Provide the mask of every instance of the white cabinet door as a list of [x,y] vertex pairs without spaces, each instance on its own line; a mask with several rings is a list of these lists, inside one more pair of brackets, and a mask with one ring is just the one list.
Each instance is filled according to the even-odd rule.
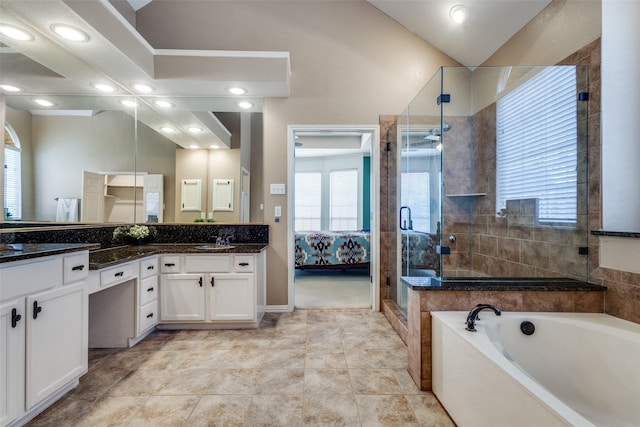
[[207,286],[210,288],[209,293],[209,319],[213,321],[219,321],[254,320],[255,316],[255,295],[254,274],[249,274],[236,273],[234,274],[218,274],[210,277]]
[[26,343],[26,407],[29,409],[68,383],[87,371],[88,331],[88,299],[83,281],[76,284],[32,295],[26,298],[26,316],[27,320]]
[[0,426],[5,426],[18,417],[24,410],[24,388],[25,380],[24,371],[25,349],[25,324],[24,299],[1,305],[0,306]]
[[205,321],[205,294],[204,279],[203,275],[195,274],[169,274],[161,276],[160,302],[161,306],[160,313],[160,320],[165,321]]
[[105,175],[103,174],[84,171],[83,174],[83,197],[81,202],[82,218],[82,222],[105,222],[104,213],[106,185],[105,184]]

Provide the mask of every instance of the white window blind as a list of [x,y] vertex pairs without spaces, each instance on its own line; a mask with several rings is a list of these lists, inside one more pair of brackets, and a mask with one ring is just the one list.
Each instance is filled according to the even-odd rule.
[[305,230],[314,231],[321,230],[321,224],[322,184],[321,186],[322,174],[319,172],[297,172],[295,175],[295,224],[294,226],[296,231]]
[[14,220],[21,220],[21,153],[19,149],[14,147],[6,147],[4,150],[4,197],[5,219]]
[[345,230],[356,230],[358,227],[358,172],[356,168],[351,170],[335,170],[330,172],[330,230],[334,231]]
[[403,172],[401,175],[401,197],[403,206],[408,206],[411,210],[412,229],[424,232],[430,232],[430,194],[429,189],[430,183],[429,178],[430,176],[428,172]]
[[538,222],[571,224],[577,221],[577,111],[576,74],[575,67],[548,67],[502,98],[497,103],[497,193],[496,202],[498,211],[505,209],[507,200],[538,199]]

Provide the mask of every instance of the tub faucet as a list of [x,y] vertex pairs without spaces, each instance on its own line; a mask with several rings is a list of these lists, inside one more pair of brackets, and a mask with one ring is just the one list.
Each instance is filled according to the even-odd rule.
[[466,330],[469,331],[474,332],[476,331],[475,327],[475,323],[478,317],[479,312],[486,309],[492,309],[496,315],[499,316],[501,315],[501,310],[496,307],[496,306],[488,304],[478,304],[469,312],[466,321]]

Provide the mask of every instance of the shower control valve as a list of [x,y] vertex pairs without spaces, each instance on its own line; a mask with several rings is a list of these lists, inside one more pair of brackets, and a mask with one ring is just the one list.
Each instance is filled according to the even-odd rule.
[[449,241],[453,243],[454,242],[456,241],[456,236],[454,235],[450,235],[449,237]]

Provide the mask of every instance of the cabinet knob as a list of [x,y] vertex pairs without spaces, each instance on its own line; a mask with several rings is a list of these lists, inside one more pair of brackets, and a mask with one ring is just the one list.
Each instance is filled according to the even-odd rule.
[[124,274],[124,272],[118,272],[113,276],[118,277],[122,277]]
[[242,262],[237,265],[244,267],[245,267],[249,265],[249,263],[247,262]]
[[199,286],[202,287],[203,287],[203,279],[201,276],[198,280]]
[[211,286],[214,287],[215,285],[215,279],[213,276],[211,279]]
[[147,269],[148,270],[153,270],[154,268],[154,266],[150,265],[152,266],[148,266]]
[[165,263],[164,265],[167,267],[174,267],[175,265],[175,263]]
[[151,313],[146,316],[148,318],[152,318],[153,317],[153,313]]
[[72,267],[72,271],[82,271],[85,267],[85,265],[80,265]]
[[35,301],[33,303],[33,319],[37,319],[38,315],[42,310],[42,307],[38,305],[38,303],[39,302]]
[[153,292],[154,291],[154,287],[151,287],[147,289],[147,292]]
[[15,308],[13,308],[11,314],[11,324],[12,328],[16,328],[17,324],[21,319],[22,317],[21,315],[17,313],[17,309]]

